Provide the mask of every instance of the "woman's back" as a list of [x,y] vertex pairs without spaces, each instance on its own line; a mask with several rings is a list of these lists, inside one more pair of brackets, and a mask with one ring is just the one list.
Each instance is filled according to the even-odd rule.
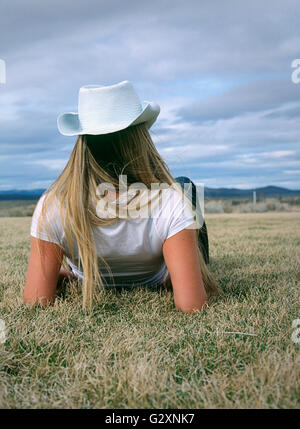
[[[99,261],[99,269],[105,282],[117,286],[125,285],[129,286],[137,284],[142,285],[153,285],[163,283],[168,275],[168,271],[163,257],[162,248],[165,240],[194,223],[194,216],[180,194],[174,188],[170,187],[166,189],[151,191],[146,194],[150,201],[160,200],[153,208],[142,215],[134,218],[119,219],[111,224],[93,227],[93,236]],[[73,247],[74,260],[71,259],[71,253],[67,243],[63,228],[63,223],[60,218],[59,207],[56,201],[48,208],[47,217],[55,238],[48,235],[46,227],[38,231],[38,220],[45,197],[44,195],[38,203],[32,220],[31,235],[47,241],[54,241],[63,248],[69,266],[74,274],[82,280],[83,276],[82,270],[78,270],[78,249],[74,240]],[[126,203],[123,195],[116,200],[116,206]],[[100,263],[104,259],[106,264]],[[109,267],[109,273],[106,263]]]

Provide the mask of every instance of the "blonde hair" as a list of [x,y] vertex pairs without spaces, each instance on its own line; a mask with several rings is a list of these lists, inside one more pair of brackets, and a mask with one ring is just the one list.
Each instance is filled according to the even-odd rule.
[[[55,204],[59,204],[60,215],[68,249],[70,250],[72,262],[74,262],[74,243],[76,243],[78,251],[78,269],[82,269],[83,273],[82,291],[83,295],[83,306],[91,309],[93,300],[95,296],[95,288],[99,285],[99,291],[103,290],[104,281],[99,271],[99,257],[110,273],[109,267],[103,258],[97,254],[92,232],[92,226],[105,226],[114,223],[118,218],[102,218],[97,216],[95,204],[99,199],[97,189],[99,184],[104,182],[112,183],[118,190],[120,174],[127,175],[128,184],[139,182],[150,188],[152,183],[166,183],[170,185],[176,183],[167,166],[159,154],[145,125],[139,124],[114,133],[94,136],[88,135],[82,135],[78,137],[68,162],[63,171],[46,192],[45,199],[39,220],[39,226],[45,220],[47,224],[47,208],[55,200]],[[202,253],[199,248],[199,260],[206,292],[216,292],[216,284],[205,263]]]

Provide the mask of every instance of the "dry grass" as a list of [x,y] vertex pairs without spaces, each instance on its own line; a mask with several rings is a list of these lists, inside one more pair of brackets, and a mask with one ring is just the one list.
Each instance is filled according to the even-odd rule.
[[0,346],[0,407],[5,408],[95,408],[99,407],[114,408],[297,408],[300,402],[299,379],[300,360],[299,345],[291,342],[292,320],[300,317],[299,303],[300,255],[300,216],[296,213],[266,213],[262,214],[228,214],[207,216],[211,247],[211,268],[219,280],[222,293],[205,311],[191,315],[179,314],[173,307],[172,292],[138,289],[119,292],[108,291],[92,315],[85,314],[80,307],[80,295],[71,289],[64,298],[59,298],[53,307],[45,309],[23,307],[20,292],[24,285],[29,249],[29,234],[30,218],[0,218],[1,297],[0,312],[7,325],[7,342]]
[[32,200],[24,201],[19,200],[15,201],[0,201],[0,217],[23,217],[32,216],[36,205],[37,201],[30,201]]

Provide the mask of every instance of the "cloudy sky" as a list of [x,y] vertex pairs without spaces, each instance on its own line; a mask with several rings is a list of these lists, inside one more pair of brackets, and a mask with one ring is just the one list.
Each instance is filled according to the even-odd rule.
[[0,86],[0,189],[26,189],[47,187],[57,176],[66,163],[75,141],[75,137],[64,137],[57,132],[56,119],[59,113],[77,110],[78,91],[81,85],[92,84],[108,85],[129,79],[136,88],[142,100],[153,100],[161,105],[161,113],[151,133],[160,153],[168,163],[174,175],[188,175],[195,181],[210,187],[234,187],[247,188],[272,184],[300,190],[300,85],[292,82],[292,61],[300,57],[300,2],[296,0],[184,0],[50,0],[1,0],[0,29],[0,57],[6,61],[7,83]]

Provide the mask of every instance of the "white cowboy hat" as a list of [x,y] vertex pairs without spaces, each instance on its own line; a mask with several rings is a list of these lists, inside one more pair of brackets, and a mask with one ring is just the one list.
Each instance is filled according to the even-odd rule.
[[112,133],[126,128],[132,125],[136,125],[145,122],[147,127],[150,128],[157,118],[160,111],[159,105],[153,102],[145,101],[141,102],[131,82],[127,81],[123,81],[117,84],[109,86],[105,86],[89,85],[81,87],[79,91],[78,113],[64,113],[58,116],[57,123],[60,133],[67,136],[90,134],[94,135]]

